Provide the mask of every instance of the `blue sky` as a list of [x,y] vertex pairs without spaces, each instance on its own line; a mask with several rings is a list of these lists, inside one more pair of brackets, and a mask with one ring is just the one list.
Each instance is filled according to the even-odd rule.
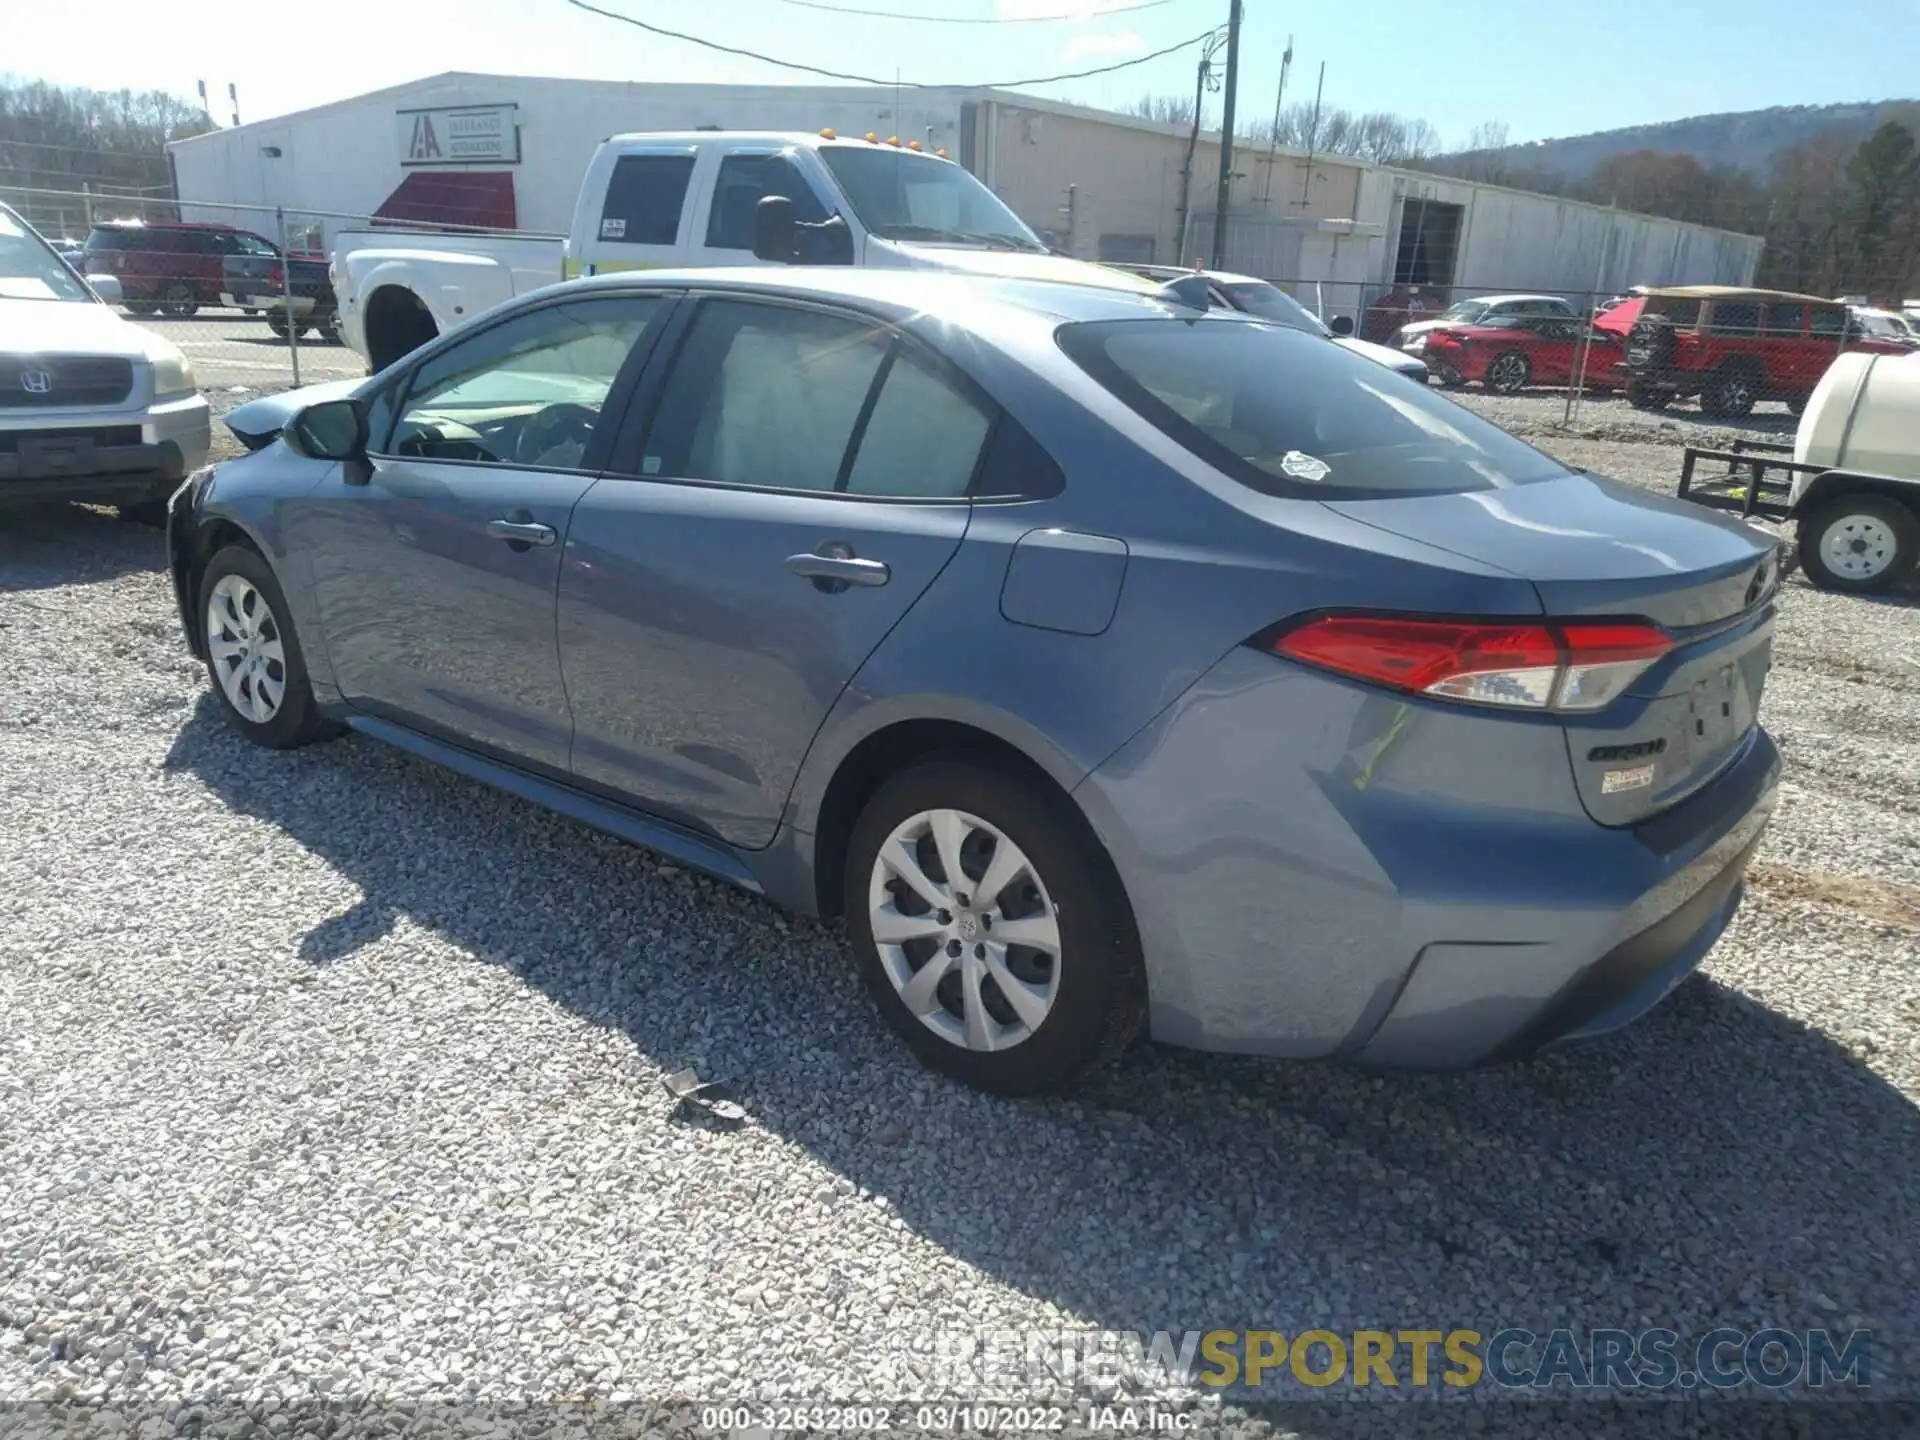
[[[1311,99],[1316,69],[1325,60],[1327,103],[1423,116],[1452,145],[1480,121],[1504,121],[1516,142],[1727,110],[1920,96],[1920,0],[1831,0],[1824,8],[1787,0],[1625,0],[1565,7],[1546,0],[1355,0],[1303,7],[1248,0],[1240,98],[1241,111],[1269,115],[1288,32],[1296,37],[1291,98]],[[331,0],[295,7],[193,7],[194,23],[160,23],[150,0],[87,0],[79,23],[43,0],[0,0],[1,66],[11,73],[106,88],[155,86],[190,95],[201,78],[218,94],[238,81],[243,119],[254,120],[448,69],[615,79],[774,83],[811,78],[672,41],[573,10],[561,0]],[[1225,19],[1227,0],[1177,0],[1116,14],[1141,0],[836,0],[864,8],[1003,19],[1071,14],[1059,22],[950,25],[826,14],[783,0],[732,0],[701,6],[658,0],[595,0],[605,7],[717,40],[830,68],[939,83],[992,82],[1090,67],[1173,44]],[[1110,76],[1037,87],[1036,94],[1114,107],[1148,91],[1191,94],[1195,54],[1190,51]]]

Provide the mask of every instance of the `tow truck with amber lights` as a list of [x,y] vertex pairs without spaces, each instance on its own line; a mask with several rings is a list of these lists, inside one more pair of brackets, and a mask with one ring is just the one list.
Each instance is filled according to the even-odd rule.
[[582,183],[567,237],[363,230],[340,232],[331,267],[344,339],[378,371],[429,339],[516,294],[565,278],[624,270],[785,263],[887,266],[1064,280],[1115,288],[1135,281],[1113,269],[1056,255],[985,185],[941,150],[874,134],[845,139],[829,128],[814,134],[708,131],[634,134],[612,137],[597,148]]

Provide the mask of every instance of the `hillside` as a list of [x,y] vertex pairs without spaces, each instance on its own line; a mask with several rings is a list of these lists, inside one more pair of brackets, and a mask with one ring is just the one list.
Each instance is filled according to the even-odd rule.
[[1623,153],[1648,150],[1691,154],[1705,167],[1732,166],[1765,177],[1776,155],[1828,131],[1839,131],[1850,141],[1857,141],[1878,123],[1920,103],[1913,101],[1887,101],[1815,106],[1786,106],[1743,112],[1708,115],[1507,147],[1496,152],[1462,152],[1442,158],[1450,171],[1456,163],[1480,158],[1497,159],[1511,167],[1564,176],[1573,182],[1586,177],[1603,159]]

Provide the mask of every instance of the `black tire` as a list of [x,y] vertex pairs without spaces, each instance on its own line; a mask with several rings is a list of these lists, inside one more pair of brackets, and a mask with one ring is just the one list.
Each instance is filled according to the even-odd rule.
[[[1135,1036],[1145,1015],[1144,967],[1130,906],[1108,859],[1066,804],[984,763],[958,758],[927,761],[888,780],[869,802],[849,838],[844,902],[847,930],[862,977],[889,1025],[927,1066],[983,1090],[1012,1096],[1060,1089],[1116,1057]],[[900,826],[922,811],[958,809],[997,829],[1025,855],[1053,905],[1061,953],[1046,972],[1058,983],[1051,1006],[1031,1033],[1003,1050],[975,1050],[943,1037],[914,1015],[891,979],[873,936],[868,894],[880,849]],[[1003,994],[989,977],[981,987],[1009,1011]],[[977,880],[984,861],[974,854],[969,879]],[[942,998],[949,1014],[957,1000],[958,978],[952,996]],[[1031,964],[1040,952],[1031,952],[1015,958]],[[1021,888],[1009,885],[990,905]],[[1029,889],[1026,904],[1039,898]]]
[[306,317],[290,317],[276,311],[267,311],[263,317],[270,331],[282,340],[290,343],[296,337],[305,335],[309,327]]
[[288,604],[270,565],[250,546],[234,544],[224,547],[211,558],[200,576],[194,623],[202,630],[199,639],[205,646],[210,607],[221,579],[235,575],[246,581],[269,608],[271,631],[279,639],[283,658],[280,667],[284,690],[278,709],[265,721],[254,721],[236,708],[222,684],[220,662],[207,644],[206,665],[214,694],[229,723],[250,741],[269,748],[293,748],[337,735],[341,727],[318,714],[299,642],[292,626]]
[[1748,416],[1759,398],[1759,381],[1751,371],[1742,366],[1731,366],[1718,371],[1704,388],[1700,398],[1700,406],[1703,413],[1714,418],[1735,419]]
[[1790,414],[1796,418],[1803,415],[1810,398],[1807,394],[1788,398],[1784,403]]
[[1486,389],[1501,394],[1517,394],[1524,390],[1531,381],[1531,364],[1527,356],[1519,351],[1507,351],[1493,357],[1485,370],[1483,383]]
[[1466,381],[1459,371],[1450,366],[1442,366],[1436,372],[1439,385],[1444,389],[1459,389],[1465,387]]
[[[1869,491],[1857,491],[1828,500],[1798,522],[1797,551],[1808,578],[1818,588],[1858,594],[1880,593],[1898,584],[1920,562],[1920,517],[1894,497]],[[1863,577],[1832,568],[1823,554],[1823,542],[1832,529],[1863,518],[1877,523],[1877,532],[1890,535],[1892,553],[1886,564],[1872,575]]]
[[159,304],[160,312],[170,317],[182,319],[192,317],[199,309],[198,295],[194,287],[187,282],[177,281],[166,285],[161,293]]
[[1630,405],[1636,409],[1648,412],[1657,412],[1665,410],[1673,398],[1670,392],[1631,382],[1626,389],[1626,396]]
[[149,302],[130,302],[123,302],[123,307],[129,314],[140,317],[146,317],[154,315],[158,309],[157,303]]

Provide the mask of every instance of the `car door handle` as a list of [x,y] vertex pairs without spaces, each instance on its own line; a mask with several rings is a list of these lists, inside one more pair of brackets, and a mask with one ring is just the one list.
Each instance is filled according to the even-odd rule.
[[519,521],[508,519],[494,519],[487,522],[486,532],[490,537],[513,543],[536,546],[551,546],[556,543],[557,533],[553,527],[540,523]]
[[787,567],[798,576],[813,580],[818,588],[832,592],[853,585],[872,587],[886,585],[890,579],[890,568],[885,562],[860,558],[847,554],[810,552],[793,555],[787,558]]

